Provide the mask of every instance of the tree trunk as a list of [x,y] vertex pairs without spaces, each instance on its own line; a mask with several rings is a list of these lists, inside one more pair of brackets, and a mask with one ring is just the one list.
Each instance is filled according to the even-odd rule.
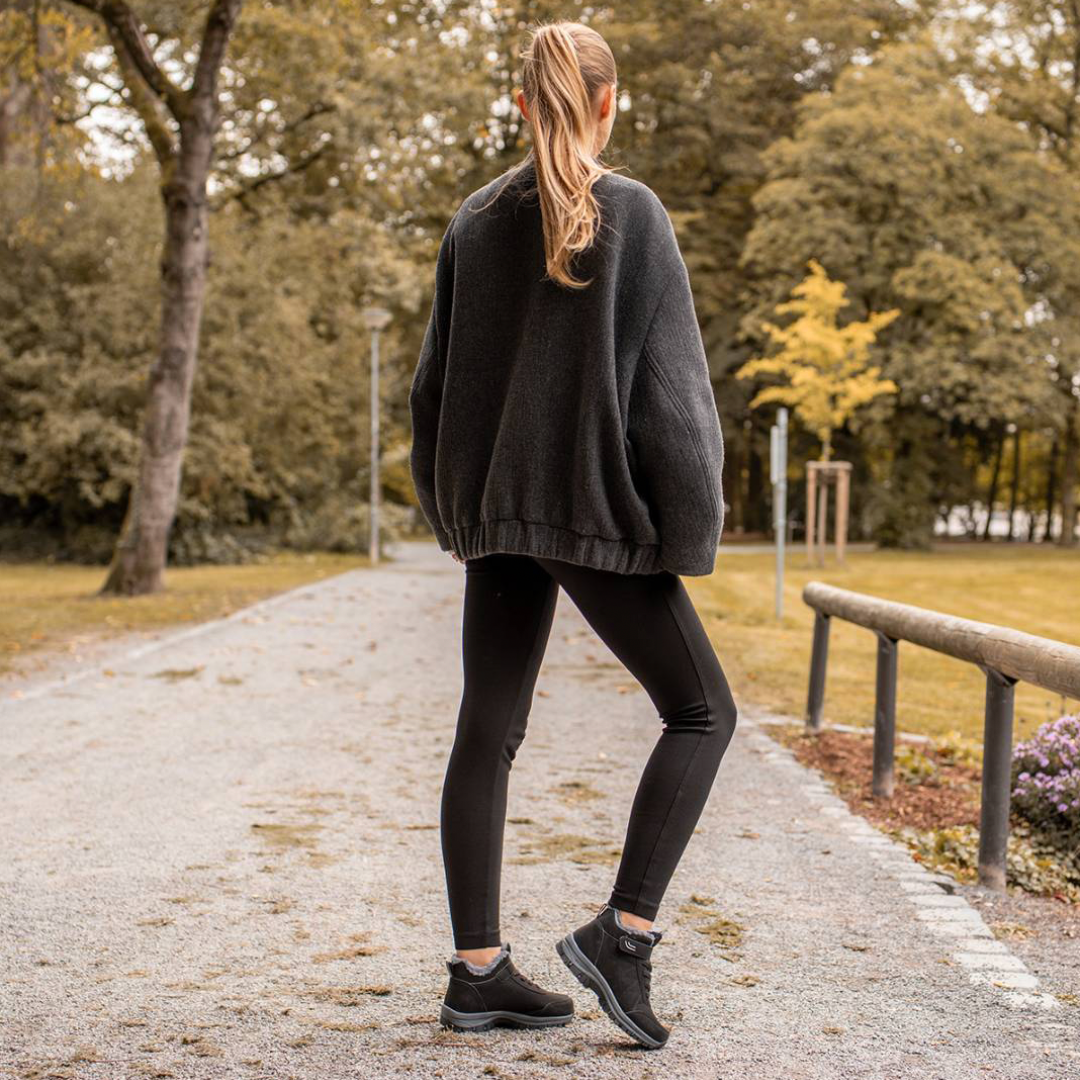
[[1055,488],[1057,469],[1057,464],[1060,447],[1059,439],[1055,436],[1052,443],[1047,478],[1045,505],[1045,520],[1040,542],[1046,542],[1052,539],[1054,510],[1056,503],[1056,493]]
[[976,502],[974,496],[969,502],[967,506],[967,519],[964,527],[965,539],[978,539],[976,522],[977,518],[976,507]]
[[747,461],[746,467],[747,477],[747,501],[746,514],[748,530],[767,533],[771,527],[767,515],[769,509],[766,491],[768,473],[764,467],[764,462],[761,454],[757,452],[751,429],[746,445]]
[[36,55],[31,59],[17,54],[0,72],[0,168],[42,166],[45,143],[48,139],[52,120],[50,102],[54,78],[43,66],[41,59],[49,50],[49,32],[42,20],[38,4],[30,0],[9,0],[5,6],[21,13],[29,22],[29,37],[24,43],[24,51],[32,49]]
[[998,447],[987,500],[987,516],[983,530],[982,537],[984,541],[989,539],[994,507],[996,500],[1005,443],[1005,436],[1003,432],[998,442]]
[[729,445],[725,446],[724,474],[723,481],[724,490],[729,493],[731,522],[731,532],[740,533],[746,529],[743,474],[743,457],[746,438],[745,430],[733,433],[729,440]]
[[817,511],[817,524],[816,531],[817,539],[818,565],[824,566],[826,555],[828,492],[828,476],[823,472],[819,477],[817,497],[818,502]]
[[32,98],[32,91],[29,85],[19,80],[13,71],[8,71],[4,76],[5,85],[0,90],[0,168],[8,168],[16,164],[25,164],[29,163],[18,140],[18,134]]
[[182,459],[188,435],[191,390],[194,379],[209,259],[207,185],[219,112],[217,81],[242,0],[214,0],[207,15],[191,87],[183,91],[159,66],[136,15],[124,0],[70,0],[75,4],[99,15],[106,25],[132,104],[140,116],[161,167],[161,190],[165,211],[165,234],[161,267],[161,321],[158,354],[150,370],[141,441],[139,467],[113,558],[101,592],[133,595],[162,589],[169,534],[175,517],[180,487]]
[[1007,541],[1013,541],[1015,534],[1015,520],[1018,499],[1021,461],[1021,434],[1018,428],[1014,433],[1013,444],[1013,474],[1011,480],[1010,505]]
[[1064,443],[1061,500],[1061,529],[1058,544],[1063,547],[1072,547],[1076,545],[1075,524],[1077,506],[1076,493],[1078,478],[1078,455],[1080,449],[1080,403],[1074,398],[1068,417]]
[[165,207],[166,231],[161,269],[161,330],[158,356],[151,368],[143,425],[138,476],[132,490],[123,526],[102,592],[129,595],[153,592],[163,588],[168,539],[177,508],[183,455],[188,435],[191,390],[195,372],[208,265],[208,225],[207,186],[215,117],[193,114],[181,127],[181,151],[174,174],[163,177],[162,194]]

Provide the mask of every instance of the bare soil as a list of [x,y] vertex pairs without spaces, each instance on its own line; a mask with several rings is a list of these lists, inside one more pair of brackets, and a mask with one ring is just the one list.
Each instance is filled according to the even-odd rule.
[[898,772],[892,799],[879,799],[872,795],[872,763],[873,739],[868,735],[828,730],[810,736],[800,727],[778,727],[771,729],[777,738],[791,748],[801,763],[818,770],[832,781],[837,792],[853,810],[884,829],[896,829],[906,826],[921,830],[978,824],[981,776],[978,768],[953,762],[928,746],[919,745],[919,752],[933,763],[936,775],[918,782],[907,781]]

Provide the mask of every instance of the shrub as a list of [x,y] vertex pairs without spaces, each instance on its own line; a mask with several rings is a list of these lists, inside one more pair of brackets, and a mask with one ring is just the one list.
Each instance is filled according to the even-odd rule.
[[[367,553],[370,542],[370,505],[359,501],[346,491],[328,497],[313,511],[298,514],[283,527],[282,544],[289,549],[302,552],[325,551],[340,553]],[[380,505],[380,542],[384,543],[397,538],[410,530],[415,517],[414,508],[384,501]]]
[[1012,770],[1014,812],[1059,841],[1067,850],[1080,848],[1080,714],[1064,716],[1041,725],[1029,740],[1019,743],[1014,750]]

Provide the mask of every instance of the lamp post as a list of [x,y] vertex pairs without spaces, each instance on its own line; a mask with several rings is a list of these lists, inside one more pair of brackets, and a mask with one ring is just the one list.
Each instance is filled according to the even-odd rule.
[[391,321],[392,313],[386,309],[375,307],[363,308],[362,317],[365,325],[371,332],[371,370],[370,389],[371,428],[370,469],[371,482],[370,495],[370,540],[369,553],[372,564],[377,563],[379,558],[379,494],[380,490],[379,469],[379,334]]

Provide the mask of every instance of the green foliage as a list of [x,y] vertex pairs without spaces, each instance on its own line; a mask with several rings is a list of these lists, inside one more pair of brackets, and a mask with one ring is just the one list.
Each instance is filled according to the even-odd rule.
[[787,385],[771,386],[759,391],[750,404],[751,409],[773,401],[793,407],[797,417],[821,439],[823,461],[831,458],[833,432],[844,425],[861,406],[882,395],[895,393],[897,388],[891,380],[881,378],[880,367],[868,363],[868,353],[879,331],[899,316],[899,309],[871,313],[867,320],[838,325],[839,313],[847,305],[845,284],[830,280],[824,268],[814,259],[809,260],[810,274],[791,291],[794,299],[776,306],[777,314],[792,314],[797,317],[783,329],[767,320],[762,327],[780,349],[772,355],[749,360],[737,374],[740,379],[772,374],[787,380]]
[[979,426],[1004,417],[1020,419],[1047,405],[1045,352],[1051,327],[1027,324],[1030,307],[1042,298],[1048,252],[1063,255],[1062,222],[1080,224],[1077,190],[1019,127],[997,116],[976,114],[928,43],[887,47],[874,65],[847,70],[833,95],[807,98],[795,137],[780,140],[769,150],[770,179],[755,201],[759,214],[743,259],[763,304],[746,319],[745,330],[755,338],[761,331],[761,312],[807,257],[819,258],[847,284],[858,311],[897,305],[904,314],[884,342],[886,375],[898,383],[900,404]]
[[[359,318],[364,294],[377,273],[402,284],[399,306],[420,304],[410,265],[377,227],[342,211],[327,225],[282,217],[253,220],[238,209],[219,215],[177,523],[170,541],[173,561],[238,559],[261,544],[239,538],[255,525],[286,542],[308,547],[319,530],[334,550],[364,550],[367,530],[357,525],[368,499],[369,338]],[[146,373],[155,353],[158,297],[151,269],[159,258],[160,217],[153,169],[139,168],[122,181],[54,176],[35,194],[37,182],[7,186],[0,210],[0,296],[0,499],[5,518],[66,539],[59,552],[101,560],[109,553],[103,539],[116,535],[136,466]],[[399,476],[408,422],[394,403],[409,372],[408,350],[385,348],[383,444],[391,465],[387,497],[407,501],[412,495]],[[387,524],[405,523],[390,511]]]
[[[609,155],[659,192],[679,229],[681,246],[694,282],[696,306],[714,379],[722,380],[721,407],[731,397],[738,424],[728,424],[732,440],[740,440],[747,396],[729,376],[750,351],[740,336],[740,319],[745,310],[745,273],[739,260],[756,215],[753,198],[766,179],[768,147],[794,130],[799,103],[809,95],[830,91],[853,58],[871,56],[885,43],[907,34],[927,17],[916,5],[888,0],[803,0],[797,6],[782,0],[759,0],[736,4],[703,4],[695,0],[676,0],[661,5],[634,0],[594,21],[615,52],[626,111],[615,123]],[[802,268],[813,251],[798,262]]]
[[745,334],[754,342],[762,336],[767,315],[790,288],[808,259],[817,258],[846,284],[857,314],[897,307],[903,315],[882,337],[883,373],[898,386],[895,415],[874,471],[879,474],[869,513],[880,541],[915,547],[929,537],[935,510],[953,494],[937,466],[914,478],[929,422],[940,458],[940,441],[1010,421],[1029,426],[1048,421],[1055,410],[1053,343],[1062,326],[1052,316],[1063,277],[1076,279],[1080,262],[1080,193],[1074,180],[1018,125],[993,113],[976,113],[930,39],[884,47],[873,63],[846,69],[832,94],[808,96],[800,108],[797,130],[766,151],[769,179],[753,200],[758,215],[741,258],[754,304],[742,322]]
[[[935,40],[919,36],[934,7],[889,0],[759,0],[734,6],[678,0],[660,7],[633,0],[616,11],[538,0],[483,10],[462,3],[368,4],[353,0],[245,4],[230,49],[212,190],[212,271],[172,558],[222,558],[251,528],[291,535],[298,544],[326,507],[326,535],[352,537],[367,490],[367,342],[356,313],[368,301],[391,307],[396,319],[383,340],[384,496],[409,505],[407,387],[429,301],[435,246],[459,198],[525,153],[527,129],[509,96],[520,83],[519,45],[531,20],[577,16],[594,23],[614,47],[622,108],[605,158],[654,188],[671,211],[689,269],[728,448],[727,486],[734,524],[767,525],[767,418],[749,408],[775,375],[733,375],[774,340],[766,324],[816,259],[845,285],[855,326],[875,311],[902,310],[872,350],[895,394],[876,394],[829,436],[854,464],[853,519],[858,529],[899,547],[925,546],[938,509],[984,497],[998,432],[1012,422],[1024,431],[1020,503],[1043,505],[1053,442],[1074,402],[1070,383],[1080,351],[1080,220],[1075,141],[1076,92],[1062,76],[1079,39],[1077,18],[1062,1],[1011,0],[996,10],[1009,32],[991,35],[972,5],[955,5]],[[101,23],[65,0],[14,0],[0,15],[0,72],[33,107],[6,105],[0,140],[0,514],[90,551],[118,529],[136,459],[146,378],[156,347],[160,210],[141,120],[125,105],[69,123],[88,108],[86,77],[118,85]],[[135,8],[177,83],[188,83],[206,0],[141,0]],[[974,111],[956,76],[986,92],[987,112]],[[793,431],[793,452],[811,452],[807,432]],[[45,36],[31,34],[31,14],[44,16]],[[105,162],[117,180],[111,187],[94,170]],[[952,51],[947,60],[936,43],[947,28]],[[1006,454],[1000,491],[1012,483]]]
[[160,220],[146,185],[134,180],[124,188],[83,174],[70,183],[59,173],[41,183],[27,170],[8,170],[0,208],[0,326],[0,495],[15,517],[15,504],[36,525],[68,530],[104,515],[123,500],[137,451],[137,431],[146,369],[155,344],[156,294],[145,273],[156,257],[152,238],[160,232]]
[[[364,304],[380,302],[399,316],[382,341],[382,445],[387,463],[384,497],[403,506],[383,515],[391,529],[407,525],[415,498],[408,475],[407,387],[424,325],[434,253],[466,170],[478,163],[460,117],[482,127],[488,103],[482,40],[444,34],[459,13],[443,4],[420,3],[392,12],[353,0],[285,1],[245,6],[222,74],[223,114],[213,177],[210,275],[178,512],[169,543],[172,560],[240,558],[259,544],[247,536],[253,526],[305,548],[322,539],[336,549],[367,546],[366,530],[358,527],[369,489],[370,339],[359,318]],[[0,314],[0,503],[5,519],[51,533],[61,554],[102,558],[102,535],[118,530],[137,466],[146,379],[157,352],[158,288],[162,218],[146,133],[162,120],[152,103],[118,91],[129,84],[99,20],[75,4],[25,2],[0,22],[0,65],[19,78],[37,78],[39,66],[72,113],[91,112],[86,75],[115,91],[110,103],[129,115],[86,116],[85,170],[15,166],[0,152],[4,199],[0,209]],[[207,4],[145,1],[136,9],[157,58],[178,86],[190,86]],[[32,21],[46,12],[46,37],[76,48],[26,49]],[[417,105],[432,83],[443,88],[426,109]],[[94,49],[85,73],[77,61]]]
[[10,0],[0,7],[0,167],[27,166],[33,164],[42,169],[54,168],[73,158],[80,141],[71,120],[80,111],[76,79],[84,74],[84,60],[93,38],[84,23],[46,0]]
[[928,550],[933,540],[933,514],[940,503],[948,504],[941,473],[943,464],[939,450],[945,437],[946,428],[934,418],[911,411],[899,411],[890,425],[880,425],[874,440],[885,445],[882,454],[873,460],[872,471],[876,481],[866,500],[865,514],[870,533],[882,547],[904,550]]

